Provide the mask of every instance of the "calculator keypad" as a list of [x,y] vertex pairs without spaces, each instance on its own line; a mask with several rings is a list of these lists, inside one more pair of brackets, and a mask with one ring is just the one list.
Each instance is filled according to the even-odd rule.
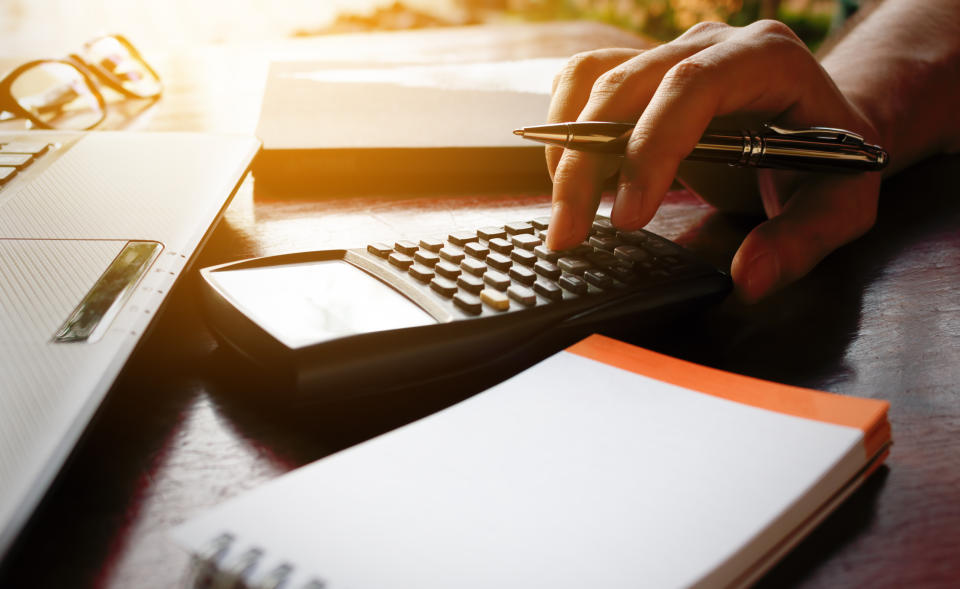
[[382,243],[369,244],[365,250],[374,257],[386,261],[394,272],[408,275],[423,288],[467,316],[493,315],[616,290],[678,276],[699,265],[681,247],[646,231],[617,231],[607,218],[598,216],[586,241],[579,246],[562,252],[553,251],[544,246],[545,232],[549,230],[549,217],[508,223],[501,227],[484,227],[477,230],[452,232],[443,240],[430,238],[397,241],[393,246]]

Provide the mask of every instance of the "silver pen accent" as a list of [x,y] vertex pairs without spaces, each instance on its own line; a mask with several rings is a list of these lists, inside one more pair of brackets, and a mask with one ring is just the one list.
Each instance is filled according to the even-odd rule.
[[[866,143],[861,135],[841,129],[822,127],[791,129],[767,123],[761,131],[710,131],[703,135],[686,160],[725,163],[733,166],[840,172],[879,171],[888,164],[888,153],[880,147]],[[555,124],[532,126],[514,130],[514,134],[529,140],[576,150],[623,155],[635,125],[631,123],[601,122],[568,122]]]

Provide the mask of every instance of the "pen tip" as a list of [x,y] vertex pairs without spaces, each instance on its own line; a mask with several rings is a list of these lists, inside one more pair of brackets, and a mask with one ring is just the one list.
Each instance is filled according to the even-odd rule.
[[513,134],[520,136],[524,136],[524,130],[522,129],[514,129],[513,132]]

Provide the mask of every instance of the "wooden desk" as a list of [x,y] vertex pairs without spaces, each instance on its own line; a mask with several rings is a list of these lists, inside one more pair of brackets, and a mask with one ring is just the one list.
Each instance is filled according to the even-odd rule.
[[[867,236],[825,260],[810,277],[770,300],[749,309],[730,301],[657,334],[637,334],[637,339],[657,350],[724,369],[796,385],[890,400],[895,445],[887,464],[760,584],[770,587],[950,586],[960,578],[960,203],[960,157],[935,159],[907,171],[885,184],[878,224]],[[289,414],[270,401],[274,386],[217,345],[204,326],[195,300],[196,277],[191,275],[178,286],[152,332],[114,388],[98,416],[0,571],[1,587],[169,587],[181,580],[188,557],[166,539],[166,531],[195,513],[294,468],[396,426],[474,391],[469,386],[420,398]],[[280,200],[260,197],[249,181],[239,192],[197,263],[197,267],[255,255],[341,246],[517,219],[548,211],[546,194],[461,194],[416,197],[388,195],[314,200]],[[157,130],[253,131],[268,59],[295,56],[310,58],[343,50],[376,57],[382,38],[357,37],[213,48],[171,55],[160,66],[167,83],[167,96],[132,125]],[[636,44],[639,40],[598,24],[565,24],[404,33],[392,38],[404,58],[466,60],[563,55],[596,46]],[[757,220],[720,214],[685,193],[672,193],[650,228],[686,244],[720,266],[727,266],[737,244]]]

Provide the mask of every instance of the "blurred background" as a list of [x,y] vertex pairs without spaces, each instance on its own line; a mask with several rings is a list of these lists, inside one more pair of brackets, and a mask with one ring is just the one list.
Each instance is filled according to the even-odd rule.
[[669,40],[702,19],[741,25],[759,18],[777,18],[787,23],[814,49],[855,7],[856,0],[161,0],[0,0],[0,55],[30,55],[32,48],[62,47],[63,53],[100,33],[123,33],[143,47],[189,42],[218,43],[373,30],[407,29],[511,21],[590,19],[609,23],[660,40]]

